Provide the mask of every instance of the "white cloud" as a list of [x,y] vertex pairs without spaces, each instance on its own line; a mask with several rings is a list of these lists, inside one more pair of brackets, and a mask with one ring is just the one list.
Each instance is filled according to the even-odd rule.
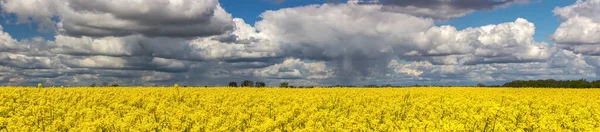
[[386,80],[393,83],[395,79],[400,79],[404,82],[395,82],[399,84],[410,85],[418,83],[442,84],[447,83],[451,85],[465,83],[474,84],[478,82],[491,84],[508,81],[517,80],[558,79],[569,79],[596,78],[597,66],[593,65],[599,60],[596,58],[588,58],[579,54],[575,54],[571,51],[554,48],[552,49],[557,51],[545,62],[513,63],[499,63],[472,65],[433,65],[427,62],[405,62],[401,63],[395,59],[389,62],[388,68],[391,72],[386,73],[384,77],[377,77],[381,80]]
[[72,54],[83,55],[99,55],[122,56],[129,56],[134,54],[134,50],[141,49],[137,42],[138,38],[144,38],[140,36],[116,37],[107,37],[97,38],[85,36],[81,37],[75,37],[64,35],[57,35],[55,38],[57,48],[51,49],[54,53]]
[[596,14],[600,11],[600,0],[589,0],[585,1],[579,0],[576,3],[565,7],[558,7],[554,9],[554,14],[559,16],[563,21],[555,32],[552,36],[552,38],[560,47],[579,53],[586,55],[600,55],[600,15]]
[[18,41],[12,38],[12,37],[9,33],[5,32],[3,32],[3,29],[1,25],[0,26],[0,52],[12,50],[22,49],[24,47],[22,47],[18,45]]
[[40,28],[40,32],[42,30],[47,30],[54,29],[55,24],[52,20],[52,17],[54,17],[57,9],[56,10],[57,5],[54,0],[46,0],[42,1],[36,0],[0,0],[0,7],[3,12],[13,13],[17,14],[18,18],[17,22],[18,24],[38,22]]
[[141,81],[147,82],[164,81],[169,80],[175,76],[171,73],[157,72],[152,72],[152,73],[145,75],[141,77]]
[[534,24],[524,19],[520,18],[512,22],[465,29],[460,31],[451,26],[435,26],[433,20],[413,16],[408,14],[379,11],[380,5],[325,4],[323,5],[314,5],[284,9],[275,11],[268,11],[262,14],[263,20],[256,24],[260,34],[267,36],[272,43],[279,44],[282,50],[289,54],[288,56],[318,60],[350,60],[352,65],[356,65],[353,61],[364,59],[385,59],[394,55],[406,60],[426,60],[433,61],[437,64],[470,64],[527,62],[543,60],[550,56],[545,43],[538,43],[533,40],[535,29]]
[[126,60],[121,58],[105,56],[94,56],[90,57],[86,57],[81,59],[76,59],[66,60],[64,61],[72,67],[76,67],[95,68],[124,68],[126,67],[125,62],[126,64]]
[[535,32],[535,28],[534,24],[524,19],[520,18],[512,22],[504,23],[496,25],[490,25],[457,31],[454,27],[449,26],[433,27],[427,31],[423,32],[415,38],[415,42],[421,47],[410,52],[399,55],[410,56],[433,56],[429,60],[437,64],[470,64],[493,63],[532,62],[547,59],[551,54],[548,50],[547,44],[535,42],[533,36]]
[[552,36],[555,41],[560,44],[566,44],[575,46],[579,45],[592,44],[600,44],[600,29],[600,22],[596,22],[590,18],[577,16],[572,18],[567,19],[567,21],[563,22],[555,32],[553,36]]
[[59,60],[55,58],[52,58],[40,56],[30,56],[19,54],[12,53],[8,52],[0,52],[0,65],[2,65],[24,69],[46,69],[59,68],[63,68],[60,63],[58,63]]
[[424,19],[404,14],[396,13],[382,12],[379,10],[380,6],[374,5],[347,5],[343,4],[333,5],[325,4],[323,5],[312,5],[308,6],[283,9],[275,11],[268,11],[262,14],[261,13],[262,21],[257,22],[257,29],[263,34],[269,37],[271,42],[279,44],[284,51],[295,53],[298,56],[312,57],[320,59],[325,58],[339,58],[344,56],[348,53],[353,54],[360,54],[367,58],[376,58],[392,52],[389,46],[399,40],[410,40],[410,35],[429,28],[434,25],[432,20]]
[[259,69],[254,70],[253,73],[255,76],[267,78],[291,79],[325,79],[333,77],[334,73],[333,69],[328,68],[324,62],[312,62],[308,63],[299,59],[287,58],[282,63]]
[[391,69],[395,72],[397,73],[401,73],[409,75],[416,77],[419,77],[425,71],[422,71],[416,68],[427,67],[429,67],[434,66],[430,63],[425,61],[426,62],[418,62],[407,64],[401,64],[396,60],[394,59],[390,61],[387,67]]
[[598,21],[600,20],[600,16],[597,15],[597,12],[600,12],[600,8],[598,8],[600,5],[600,0],[577,0],[577,2],[571,5],[564,7],[557,7],[553,10],[554,14],[559,16],[563,19],[568,19],[579,16],[581,17],[585,17]]

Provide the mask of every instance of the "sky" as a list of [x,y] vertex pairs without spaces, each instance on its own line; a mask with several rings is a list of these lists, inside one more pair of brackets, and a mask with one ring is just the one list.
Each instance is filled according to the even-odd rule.
[[225,85],[231,81],[249,80],[266,82],[269,86],[275,86],[282,82],[288,82],[292,85],[365,85],[370,84],[387,85],[450,85],[501,84],[514,80],[563,79],[577,79],[598,80],[600,60],[600,0],[419,0],[245,0],[148,0],[126,1],[64,0],[43,1],[31,0],[0,0],[0,85],[33,85],[39,83],[50,85],[90,85],[105,82],[130,85]]

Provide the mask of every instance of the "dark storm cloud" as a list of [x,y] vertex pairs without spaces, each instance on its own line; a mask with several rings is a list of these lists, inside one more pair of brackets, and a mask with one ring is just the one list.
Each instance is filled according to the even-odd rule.
[[[152,37],[158,36],[175,37],[191,37],[219,35],[232,31],[234,27],[231,15],[226,12],[219,4],[217,0],[193,0],[173,1],[155,0],[133,1],[109,1],[87,0],[58,0],[34,2],[11,0],[2,0],[1,8],[3,13],[8,13],[15,14],[19,19],[19,23],[37,22],[46,25],[57,25],[59,33],[78,37],[85,36],[97,37],[114,36],[123,36],[139,34]],[[36,9],[35,13],[28,9]]]
[[368,0],[356,2],[359,4],[364,4],[369,5],[373,4],[378,5],[383,5],[382,10],[384,11],[410,14],[415,16],[435,19],[440,20],[454,19],[479,10],[491,10],[498,7],[504,7],[514,3],[526,3],[530,0],[505,0],[501,1],[497,0]]
[[[498,6],[502,6],[510,3],[517,2],[525,2],[522,0],[505,0],[501,1],[497,0],[378,0],[380,4],[388,6],[413,6],[425,8],[436,8],[440,6],[448,6],[457,9],[462,9],[483,10],[488,10]],[[368,2],[360,2],[363,4],[373,4],[373,2],[366,1]]]

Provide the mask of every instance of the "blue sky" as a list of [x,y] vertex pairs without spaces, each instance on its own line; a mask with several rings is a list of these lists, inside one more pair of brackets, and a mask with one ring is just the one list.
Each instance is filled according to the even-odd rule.
[[7,15],[5,16],[0,18],[1,23],[4,31],[10,33],[12,37],[19,40],[24,39],[36,37],[43,37],[47,39],[52,39],[55,33],[53,32],[38,32],[38,26],[36,23],[26,24],[16,24],[16,17],[13,15]]

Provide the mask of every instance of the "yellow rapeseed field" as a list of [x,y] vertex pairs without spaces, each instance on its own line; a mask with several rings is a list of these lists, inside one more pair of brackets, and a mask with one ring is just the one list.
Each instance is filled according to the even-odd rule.
[[600,89],[527,89],[505,88],[327,88],[301,89],[261,88],[222,88],[156,87],[152,88],[134,87],[106,88],[33,88],[1,87],[0,92],[0,131],[218,131],[393,131],[447,131],[451,130],[462,131],[600,131]]

